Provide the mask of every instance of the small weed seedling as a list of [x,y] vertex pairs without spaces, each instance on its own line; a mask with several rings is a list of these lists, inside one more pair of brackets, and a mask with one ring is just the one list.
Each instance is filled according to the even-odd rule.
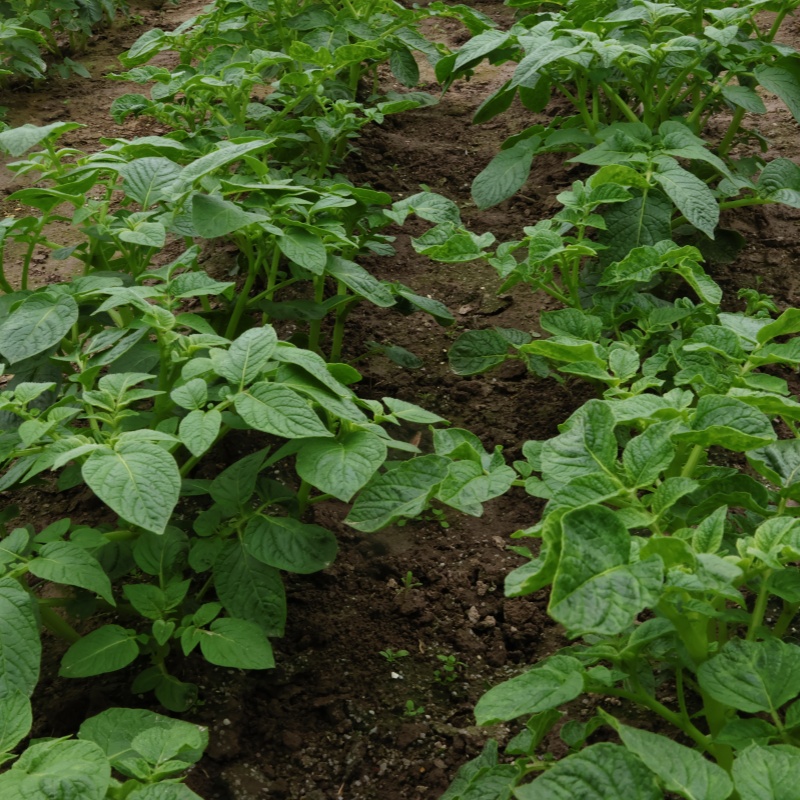
[[450,655],[437,654],[437,658],[441,663],[441,669],[434,670],[434,678],[437,683],[448,684],[454,682],[461,668],[466,667],[466,663],[458,661],[456,656]]
[[379,652],[389,664],[393,664],[397,662],[402,658],[409,656],[409,651],[403,649],[399,650],[393,650],[388,648]]
[[403,715],[406,717],[413,718],[424,714],[426,710],[424,706],[416,706],[413,700],[410,699],[406,701],[404,710]]
[[402,586],[397,590],[398,594],[409,590],[423,586],[420,582],[416,581],[412,571],[409,570],[403,577],[401,582]]

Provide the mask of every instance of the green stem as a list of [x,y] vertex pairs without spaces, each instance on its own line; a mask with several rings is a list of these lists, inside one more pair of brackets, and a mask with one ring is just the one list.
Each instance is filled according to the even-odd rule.
[[309,497],[311,488],[311,484],[303,480],[297,493],[297,497],[299,509],[299,516],[303,515],[309,503]]
[[238,325],[248,303],[249,296],[256,278],[256,270],[253,265],[249,265],[247,277],[238,297],[232,314],[226,329],[225,338],[232,339],[238,329]]
[[54,634],[72,643],[77,642],[81,637],[73,627],[50,607],[40,605],[39,608],[43,625]]
[[613,88],[605,82],[601,82],[600,86],[603,90],[606,96],[621,112],[628,121],[636,123],[641,121]]
[[[308,349],[319,353],[319,343],[322,319],[315,319],[310,323],[309,330],[309,338]],[[325,275],[314,276],[314,283],[315,293],[314,298],[316,303],[320,304],[324,301],[325,281]]]
[[719,156],[724,157],[728,154],[734,139],[739,130],[742,121],[745,115],[746,109],[739,107],[735,112],[724,137],[717,148]]
[[790,603],[784,600],[782,611],[773,628],[773,635],[777,638],[783,638],[792,622],[800,609],[800,603]]
[[47,217],[43,216],[40,221],[30,242],[23,261],[20,290],[26,290],[28,287],[28,278],[30,263],[36,246],[39,242],[43,229],[47,222]]
[[686,462],[685,463],[680,476],[686,478],[691,478],[703,455],[704,449],[702,445],[698,444],[693,447],[693,448]]
[[[330,362],[337,362],[341,355],[346,321],[349,313],[353,306],[353,303],[348,302],[339,307],[336,314],[336,318],[333,331],[332,342],[330,354]],[[337,287],[337,294],[347,295],[347,288],[343,282],[339,281]]]
[[746,637],[747,641],[754,641],[756,637],[758,630],[762,625],[769,597],[769,580],[772,570],[767,570],[762,577],[761,584],[753,610]]

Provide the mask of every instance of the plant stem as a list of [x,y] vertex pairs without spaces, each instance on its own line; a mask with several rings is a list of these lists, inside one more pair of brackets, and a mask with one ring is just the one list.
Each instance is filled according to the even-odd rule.
[[739,107],[734,114],[725,135],[717,148],[718,154],[722,157],[727,156],[731,147],[733,141],[739,130],[742,121],[746,112],[744,108]]
[[758,630],[762,624],[769,596],[769,580],[772,570],[767,570],[762,577],[761,583],[746,636],[746,641],[754,641]]
[[784,600],[782,611],[773,628],[773,635],[778,638],[782,638],[786,633],[790,624],[794,619],[800,609],[800,603],[790,603]]
[[42,621],[45,627],[53,633],[72,643],[77,642],[81,637],[73,627],[50,607],[40,605],[39,609]]
[[[308,349],[319,353],[319,343],[322,319],[315,319],[310,323],[309,330],[309,338]],[[316,303],[320,304],[324,301],[325,279],[325,275],[314,276],[314,283],[315,293],[314,298]]]
[[680,477],[691,478],[702,457],[704,450],[703,446],[697,443],[693,448],[681,472]]

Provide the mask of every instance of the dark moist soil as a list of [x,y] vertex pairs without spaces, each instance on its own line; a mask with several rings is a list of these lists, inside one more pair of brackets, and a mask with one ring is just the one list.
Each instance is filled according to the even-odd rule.
[[[479,520],[447,510],[443,517],[410,522],[370,535],[360,535],[342,523],[348,508],[334,501],[314,506],[314,521],[337,532],[341,553],[332,568],[312,576],[287,576],[288,620],[285,638],[274,641],[277,669],[261,673],[215,668],[196,658],[173,663],[176,674],[201,686],[201,703],[184,717],[210,727],[210,748],[186,783],[207,800],[269,798],[292,800],[432,800],[443,792],[460,765],[477,754],[490,735],[507,741],[511,728],[476,729],[471,711],[483,691],[565,645],[561,631],[546,616],[546,594],[507,600],[503,594],[504,575],[524,560],[507,550],[512,533],[537,521],[540,504],[518,489],[488,504]],[[538,312],[553,306],[521,287],[500,297],[492,270],[481,265],[438,265],[416,256],[404,234],[397,240],[398,257],[365,263],[373,273],[445,302],[456,315],[456,325],[444,329],[420,313],[407,317],[364,305],[351,315],[343,359],[361,357],[368,341],[405,346],[424,360],[424,368],[409,372],[378,356],[360,361],[362,395],[396,397],[415,402],[478,434],[488,448],[501,445],[510,459],[519,457],[523,442],[556,435],[557,425],[594,393],[585,383],[538,380],[514,362],[484,376],[460,379],[447,368],[446,352],[460,331],[498,326],[537,331]],[[555,213],[555,195],[582,174],[555,155],[538,159],[528,185],[514,199],[480,213],[470,199],[469,185],[508,135],[558,111],[553,107],[537,118],[518,106],[488,124],[472,127],[470,118],[481,101],[507,78],[507,68],[480,68],[470,82],[458,81],[437,106],[408,113],[366,130],[344,168],[351,179],[404,198],[424,184],[458,202],[466,222],[477,232],[492,231],[501,241],[520,237],[522,227]],[[123,26],[99,38],[86,62],[93,80],[51,78],[42,89],[4,98],[13,124],[73,119],[88,126],[65,137],[66,143],[92,151],[101,136],[137,136],[161,131],[147,120],[114,125],[106,110],[127,85],[101,79],[104,73],[118,68],[113,58],[149,27],[171,28],[203,7],[195,3],[175,8],[133,10],[144,18],[141,26]],[[797,212],[781,207],[732,214],[729,220],[750,242],[734,264],[712,266],[712,272],[728,294],[757,282],[782,305],[796,303]],[[129,695],[130,672],[85,681],[63,681],[55,677],[63,646],[47,638],[43,678],[34,698],[37,737],[72,734],[83,719],[111,705],[149,705],[153,698]],[[24,520],[42,525],[66,515],[97,524],[105,512],[88,492],[58,493],[44,486],[7,500],[22,503]],[[771,156],[792,156],[796,149],[796,125],[776,103],[767,116],[752,121],[773,142]],[[432,36],[456,46],[468,37],[455,22],[435,20],[428,28]],[[64,271],[43,252],[34,277],[39,284],[57,279]],[[229,462],[253,448],[252,442],[232,440],[221,458]],[[505,25],[512,17],[501,5],[474,3]],[[440,656],[454,656],[458,664],[453,680],[443,679]],[[224,269],[232,254],[219,247],[208,266]],[[7,195],[20,185],[8,173],[0,179],[0,191]],[[589,715],[592,702],[573,703],[571,718]],[[796,21],[787,21],[783,41],[789,45],[799,32]],[[392,663],[380,652],[408,650]]]

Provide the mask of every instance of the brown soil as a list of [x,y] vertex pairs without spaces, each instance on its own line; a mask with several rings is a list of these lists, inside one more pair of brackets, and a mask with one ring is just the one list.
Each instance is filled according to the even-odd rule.
[[[342,552],[333,566],[320,575],[288,577],[289,612],[286,638],[274,642],[278,667],[270,672],[243,672],[210,667],[196,657],[174,668],[201,686],[202,704],[185,716],[210,727],[211,742],[205,758],[191,774],[187,783],[205,799],[366,800],[433,800],[444,790],[461,764],[478,753],[489,735],[507,739],[508,729],[476,729],[471,708],[486,689],[564,645],[560,630],[547,618],[545,594],[514,600],[503,598],[503,578],[521,559],[507,549],[510,534],[535,522],[541,507],[519,489],[487,505],[480,520],[447,511],[447,529],[435,519],[410,522],[373,535],[359,535],[342,523],[347,508],[335,502],[315,506],[315,521],[336,531]],[[425,360],[424,368],[410,373],[377,356],[358,363],[365,376],[360,391],[370,397],[392,396],[414,401],[479,435],[487,447],[502,445],[510,458],[518,457],[522,442],[554,436],[560,423],[592,393],[583,382],[540,381],[515,364],[477,378],[458,378],[447,368],[446,352],[459,331],[497,325],[536,331],[538,313],[548,305],[521,287],[499,298],[492,269],[478,265],[435,265],[418,257],[401,236],[396,259],[379,259],[369,266],[381,278],[397,280],[445,302],[458,317],[455,326],[443,329],[419,314],[407,317],[363,306],[352,314],[344,358],[357,357],[369,339],[407,347]],[[458,202],[469,225],[479,233],[489,229],[501,240],[519,237],[521,228],[555,212],[555,195],[576,177],[559,157],[543,157],[521,195],[487,212],[478,212],[470,200],[469,185],[507,136],[536,120],[518,107],[484,126],[471,126],[472,113],[489,91],[504,81],[503,70],[486,70],[468,82],[458,81],[437,106],[402,115],[366,131],[346,166],[350,177],[402,198],[425,184]],[[51,79],[41,90],[7,99],[13,123],[74,119],[88,126],[68,136],[68,144],[93,150],[99,137],[140,135],[154,131],[146,121],[115,126],[106,114],[111,101],[127,87],[101,78],[119,52],[149,26],[172,27],[202,6],[195,3],[174,9],[143,10],[144,26],[114,31],[99,41],[88,60],[93,81]],[[768,207],[730,220],[751,242],[735,264],[716,267],[716,276],[730,294],[757,281],[782,304],[795,303],[798,211]],[[35,701],[38,736],[66,735],[84,718],[109,706],[152,702],[128,694],[129,673],[67,683],[53,679],[59,654],[53,651]],[[776,155],[793,155],[796,125],[783,111],[773,111],[758,123],[771,138]],[[48,501],[47,516],[93,514],[98,508],[85,494],[69,499],[73,509],[60,508],[61,498],[45,491],[29,501],[30,506]],[[460,664],[453,682],[436,681],[440,655],[454,656]],[[442,21],[432,24],[433,34],[455,43],[464,38],[457,24]],[[45,256],[36,279],[42,282],[57,279],[59,274]],[[508,22],[510,12],[501,5],[476,3],[484,11]],[[410,653],[391,664],[380,652],[388,649]],[[414,716],[403,714],[408,700],[425,710]],[[789,21],[785,41],[796,35],[796,23]],[[15,188],[4,176],[0,189],[7,193]],[[405,575],[416,585],[405,589]]]

